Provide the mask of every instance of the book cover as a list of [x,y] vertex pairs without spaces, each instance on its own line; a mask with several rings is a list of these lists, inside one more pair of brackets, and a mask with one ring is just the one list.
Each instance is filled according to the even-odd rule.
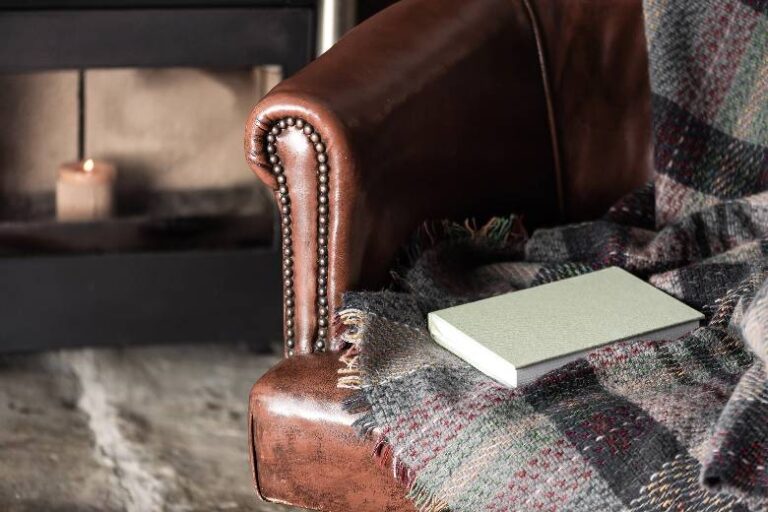
[[429,329],[435,341],[498,381],[510,386],[521,385],[561,365],[578,358],[590,350],[617,341],[642,337],[661,339],[677,337],[695,328],[703,317],[701,313],[618,267],[611,267],[587,274],[429,313],[428,318]]

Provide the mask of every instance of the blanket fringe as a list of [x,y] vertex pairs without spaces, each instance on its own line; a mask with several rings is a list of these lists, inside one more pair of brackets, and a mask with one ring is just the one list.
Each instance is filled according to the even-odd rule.
[[410,489],[407,496],[412,500],[417,509],[421,512],[449,512],[448,504],[443,500],[438,497],[419,483],[415,483]]
[[352,413],[359,413],[364,412],[370,409],[369,403],[366,397],[363,393],[355,393],[345,398],[342,402],[342,408],[346,411]]
[[[348,347],[342,351],[339,361],[344,365],[338,371],[337,387],[357,390],[342,401],[342,406],[347,412],[363,414],[352,425],[361,437],[370,437],[374,435],[377,425],[367,397],[362,390],[362,382],[359,365],[360,344],[367,315],[362,310],[350,308],[338,312],[333,319],[339,337]],[[414,503],[419,512],[449,512],[448,504],[415,482],[415,475],[396,455],[393,448],[387,441],[385,435],[379,435],[372,454],[373,458],[382,469],[391,468],[394,477],[408,492],[408,496]],[[506,230],[508,226],[501,227],[497,224],[488,223],[483,229]],[[468,224],[467,231],[471,230]]]
[[362,385],[358,361],[360,352],[359,345],[362,338],[362,329],[366,316],[364,312],[360,310],[351,308],[339,311],[334,317],[334,326],[340,340],[349,346],[342,351],[339,360],[344,366],[336,371],[339,375],[337,382],[337,388],[352,389],[358,390],[361,389]]
[[377,426],[375,420],[374,415],[370,413],[365,414],[353,422],[352,426],[358,433],[360,437],[367,438],[371,436],[374,432]]
[[492,217],[479,227],[476,218],[466,218],[463,223],[449,220],[434,220],[424,222],[415,232],[405,247],[404,256],[404,261],[400,261],[399,267],[412,265],[425,250],[432,248],[442,242],[454,243],[472,241],[482,241],[496,247],[509,247],[528,238],[521,216],[511,215],[504,217]]
[[407,490],[408,496],[414,503],[420,512],[444,512],[449,510],[447,503],[440,499],[420,485],[415,483],[415,475],[396,455],[393,448],[387,441],[385,436],[381,435],[378,440],[373,451],[374,458],[380,467],[384,469],[391,468],[394,479]]
[[467,218],[461,223],[450,220],[433,220],[424,222],[412,235],[396,258],[394,266],[390,271],[390,277],[395,285],[405,291],[411,291],[411,287],[406,278],[408,272],[425,252],[442,244],[478,244],[490,249],[504,250],[519,246],[528,236],[520,216],[512,215],[505,217],[492,217],[479,227],[476,218]]
[[391,466],[395,480],[401,484],[406,489],[410,490],[412,487],[415,480],[415,475],[396,455],[393,451]]
[[376,459],[380,467],[385,468],[392,462],[393,456],[393,451],[391,445],[385,440],[384,436],[380,436],[374,448],[373,453],[374,458]]

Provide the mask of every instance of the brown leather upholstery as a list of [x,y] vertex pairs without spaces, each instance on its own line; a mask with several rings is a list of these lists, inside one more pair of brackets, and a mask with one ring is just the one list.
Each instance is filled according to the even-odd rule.
[[[329,169],[327,291],[332,310],[346,290],[376,288],[385,283],[395,253],[418,223],[430,218],[482,216],[520,211],[529,226],[593,218],[623,194],[646,181],[651,174],[649,92],[641,0],[402,0],[354,29],[326,54],[278,86],[256,106],[247,122],[245,144],[248,161],[258,176],[282,197],[267,151],[267,134],[280,121],[310,123],[321,136]],[[350,418],[340,412],[329,355],[291,357],[257,384],[252,394],[258,485],[264,497],[325,510],[382,510],[406,507],[389,481],[364,463],[373,447],[356,441],[349,426]],[[290,211],[289,303],[296,345],[291,352],[310,353],[324,317],[318,315],[318,281],[325,282],[319,249],[319,170],[316,149],[296,127],[279,131],[272,148],[279,157],[289,188],[284,190]]]
[[567,220],[582,220],[599,216],[621,195],[647,179],[652,171],[652,154],[650,120],[650,91],[647,55],[641,2],[635,0],[540,0],[533,4],[542,30],[548,75],[563,166],[563,183]]
[[[395,253],[414,227],[427,218],[475,216],[520,211],[533,224],[589,218],[602,212],[614,199],[644,181],[650,173],[649,94],[640,0],[539,0],[529,5],[522,0],[403,0],[355,28],[330,51],[273,90],[254,110],[248,122],[245,144],[249,163],[258,176],[274,189],[278,186],[265,152],[267,130],[276,120],[290,116],[311,123],[322,136],[328,151],[330,174],[328,294],[332,310],[345,290],[382,286]],[[309,352],[316,335],[317,229],[317,162],[307,139],[288,129],[276,144],[290,184],[293,227],[297,353]],[[546,107],[545,84],[549,87],[551,111]],[[551,127],[557,135],[556,147],[550,135]],[[542,80],[542,63],[548,79]]]
[[306,508],[339,512],[410,512],[415,510],[402,489],[387,471],[373,462],[373,443],[361,441],[351,426],[355,418],[341,409],[341,401],[350,392],[336,388],[336,370],[341,367],[336,353],[288,357],[262,377],[252,390],[250,407],[252,420],[250,431],[251,460],[258,491],[263,498],[273,501],[285,502]]
[[[557,219],[558,211],[546,111],[531,23],[521,3],[509,0],[440,0],[403,0],[352,30],[333,49],[277,87],[257,105],[249,121],[245,144],[252,169],[272,188],[277,185],[266,158],[265,131],[275,120],[289,116],[306,120],[319,131],[328,149],[330,174],[329,298],[332,308],[338,305],[344,290],[383,286],[394,254],[416,225],[430,217],[484,215],[522,209],[538,221]],[[317,230],[317,174],[312,152],[303,138],[289,135],[276,143],[290,186],[295,256],[297,352],[309,352],[316,332],[315,301]]]

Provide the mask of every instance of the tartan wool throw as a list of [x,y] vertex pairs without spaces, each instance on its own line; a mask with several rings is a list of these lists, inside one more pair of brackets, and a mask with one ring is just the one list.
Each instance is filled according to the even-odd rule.
[[[362,434],[379,436],[375,457],[392,470],[421,511],[727,511],[768,510],[768,155],[768,3],[764,0],[645,0],[645,14],[651,69],[656,174],[652,182],[620,201],[598,221],[536,231],[527,239],[516,218],[495,220],[480,229],[443,223],[421,231],[431,242],[416,244],[410,263],[396,274],[399,291],[350,293],[337,317],[349,348],[343,355],[338,386],[355,389],[345,407],[361,414],[356,424]],[[621,266],[706,314],[705,324],[690,334],[675,340],[622,342],[605,347],[526,386],[508,390],[430,341],[424,316],[428,311],[585,273],[611,265]]]

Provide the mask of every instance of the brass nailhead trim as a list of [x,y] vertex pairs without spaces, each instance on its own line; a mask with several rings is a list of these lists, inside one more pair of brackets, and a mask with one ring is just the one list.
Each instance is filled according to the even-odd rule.
[[316,153],[318,180],[318,209],[317,244],[318,248],[317,263],[317,313],[318,323],[317,336],[313,347],[315,352],[321,352],[326,350],[329,324],[328,295],[327,290],[328,262],[328,235],[329,169],[326,148],[319,133],[309,123],[299,118],[287,117],[276,121],[268,131],[266,148],[273,171],[277,179],[281,218],[283,283],[284,288],[285,338],[288,356],[294,355],[295,341],[295,325],[294,272],[292,243],[291,212],[288,183],[276,146],[277,138],[284,130],[291,129],[301,130],[313,147]]

